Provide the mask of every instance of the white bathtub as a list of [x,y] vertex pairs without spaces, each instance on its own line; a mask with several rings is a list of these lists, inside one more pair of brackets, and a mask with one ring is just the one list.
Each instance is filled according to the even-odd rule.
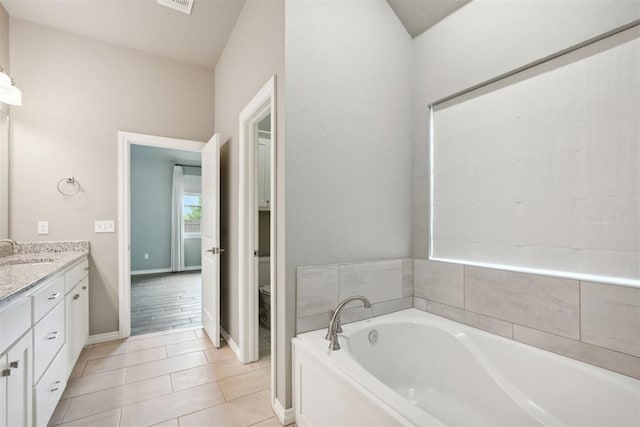
[[[340,338],[341,350],[329,352],[324,330],[302,334],[294,339],[294,408],[298,425],[335,425],[502,426],[640,426],[640,381],[501,337],[414,309],[410,309],[369,320],[343,325],[344,332]],[[376,344],[369,343],[369,334],[373,329],[379,334]]]

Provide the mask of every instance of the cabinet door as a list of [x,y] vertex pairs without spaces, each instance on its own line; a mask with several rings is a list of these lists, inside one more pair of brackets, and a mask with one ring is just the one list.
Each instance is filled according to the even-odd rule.
[[65,297],[65,325],[66,347],[67,348],[66,357],[67,379],[74,367],[75,363],[73,348],[75,339],[73,335],[74,323],[74,316],[73,309],[75,305],[73,298],[76,292],[77,285],[76,288],[72,289]]
[[32,423],[32,393],[33,377],[32,364],[33,356],[31,340],[33,335],[29,332],[18,341],[7,354],[8,358],[8,363],[11,374],[7,379],[7,425],[13,427],[31,427]]
[[82,296],[81,291],[81,285],[79,284],[71,291],[72,301],[71,315],[72,321],[72,329],[71,334],[73,343],[72,347],[68,347],[67,351],[72,352],[72,360],[74,364],[77,359],[82,348],[81,344],[82,340],[81,336],[83,328],[81,324],[82,318],[82,305],[81,300]]
[[7,390],[8,370],[8,358],[6,354],[2,354],[0,357],[0,427],[7,427]]
[[67,372],[67,377],[70,375],[81,352],[88,338],[89,300],[88,277],[85,277],[65,296],[65,325],[67,340],[67,354],[66,358]]
[[89,280],[86,276],[78,285],[79,300],[78,321],[78,328],[77,345],[74,349],[76,353],[76,361],[80,354],[80,353],[85,345],[88,338],[89,330]]

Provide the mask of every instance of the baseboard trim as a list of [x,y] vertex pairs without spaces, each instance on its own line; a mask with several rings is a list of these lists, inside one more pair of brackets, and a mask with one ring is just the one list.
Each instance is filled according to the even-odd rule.
[[131,271],[131,276],[137,275],[154,274],[165,273],[169,273],[171,272],[171,268],[159,268],[161,269],[157,269],[141,270]]
[[120,339],[120,335],[119,331],[115,331],[111,332],[99,334],[89,336],[85,345],[89,345],[101,343],[115,340]]
[[230,348],[236,356],[238,360],[242,361],[240,354],[240,350],[238,346],[235,342],[224,328],[220,327],[220,332],[222,336],[229,346]]
[[291,424],[295,421],[295,414],[293,408],[287,408],[286,410],[277,398],[274,401],[274,405],[273,409],[275,413],[279,420],[282,424],[284,426]]

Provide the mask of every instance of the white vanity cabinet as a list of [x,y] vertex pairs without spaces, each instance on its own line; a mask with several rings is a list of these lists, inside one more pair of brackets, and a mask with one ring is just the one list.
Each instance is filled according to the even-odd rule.
[[18,426],[22,426],[26,427],[32,425],[32,394],[33,372],[32,363],[33,359],[32,336],[30,330],[7,352],[7,361],[10,373],[7,378],[7,425],[11,427]]
[[257,164],[258,208],[261,210],[270,210],[271,190],[270,182],[271,176],[271,140],[268,138],[262,138],[258,138],[257,153]]
[[3,416],[0,422],[0,426],[19,427],[32,426],[32,354],[31,335],[29,331],[4,354],[0,355],[0,369],[2,373],[0,380],[0,406]]
[[68,377],[88,337],[88,263],[86,257],[71,266],[55,273],[46,282],[19,296],[0,307],[0,427],[27,427],[47,425],[64,391]]
[[2,325],[2,332],[0,338],[0,426],[23,427],[32,426],[32,395],[33,373],[33,352],[31,326],[31,304],[28,297],[11,302],[0,310],[0,325]]

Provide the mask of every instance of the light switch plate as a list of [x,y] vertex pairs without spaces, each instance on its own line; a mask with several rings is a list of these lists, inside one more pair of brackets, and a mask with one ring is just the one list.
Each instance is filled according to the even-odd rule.
[[37,226],[37,234],[40,235],[47,235],[48,233],[48,221],[38,221]]
[[115,233],[115,221],[111,220],[95,220],[95,233]]

